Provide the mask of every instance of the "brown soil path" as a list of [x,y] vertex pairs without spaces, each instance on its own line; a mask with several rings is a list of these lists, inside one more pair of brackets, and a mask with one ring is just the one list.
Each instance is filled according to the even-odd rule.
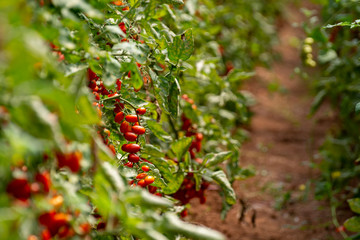
[[[304,81],[299,78],[293,77],[294,68],[300,65],[299,50],[291,46],[290,42],[295,37],[301,39],[304,35],[301,29],[293,27],[292,22],[301,23],[304,19],[299,6],[289,6],[286,18],[279,30],[280,45],[276,48],[283,59],[274,63],[271,70],[256,68],[257,77],[249,81],[246,87],[255,97],[258,103],[253,109],[255,114],[250,129],[251,139],[242,149],[241,163],[243,166],[254,165],[257,170],[257,176],[243,181],[237,182],[234,186],[238,196],[244,201],[249,208],[245,215],[245,220],[240,223],[238,219],[242,208],[240,203],[235,205],[223,223],[220,219],[221,201],[216,191],[208,192],[208,204],[200,205],[194,201],[188,221],[198,223],[216,229],[224,233],[231,240],[313,240],[340,239],[340,235],[336,233],[332,224],[328,205],[314,200],[312,190],[306,190],[314,188],[310,181],[317,174],[310,166],[317,148],[322,142],[331,122],[326,110],[310,119],[308,115],[312,99]],[[284,91],[270,92],[268,86],[275,83],[282,87]],[[251,220],[256,211],[256,227],[252,227]],[[285,199],[287,191],[290,195],[286,204],[281,204],[281,199]],[[276,205],[282,210],[275,210]]]

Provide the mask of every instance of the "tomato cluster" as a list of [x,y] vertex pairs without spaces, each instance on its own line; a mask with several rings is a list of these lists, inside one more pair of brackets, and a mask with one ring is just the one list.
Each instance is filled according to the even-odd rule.
[[[29,173],[26,166],[22,166],[21,168],[14,168],[12,172],[16,172],[16,177],[9,182],[6,189],[8,194],[17,200],[18,205],[26,206],[30,206],[31,202],[31,197],[34,195],[42,195],[53,209],[46,212],[41,213],[38,218],[39,224],[43,226],[40,235],[42,240],[49,240],[54,238],[63,239],[70,237],[76,234],[80,235],[84,235],[90,232],[91,228],[90,224],[86,222],[79,225],[79,230],[75,231],[71,223],[72,214],[59,211],[63,204],[64,200],[62,195],[57,194],[55,190],[51,190],[52,183],[49,172],[45,170],[34,174]],[[30,235],[27,239],[40,239],[35,235]]]
[[[187,118],[184,114],[182,114],[181,119],[183,124],[182,125],[182,130],[185,131],[185,135],[188,137],[195,136],[195,137],[189,149],[190,154],[192,159],[196,158],[195,150],[197,153],[201,151],[202,145],[201,143],[203,139],[203,134],[198,132],[197,131],[196,127],[192,124],[191,120]],[[194,105],[194,100],[190,98],[185,94],[181,96],[187,103],[191,104],[192,107],[195,111],[197,108],[195,104]]]
[[[123,165],[132,168],[142,160],[145,161],[145,159],[141,159],[138,153],[142,150],[138,139],[140,135],[146,134],[146,129],[140,125],[140,116],[146,114],[146,108],[142,107],[137,108],[134,114],[130,114],[126,115],[124,112],[124,105],[119,99],[115,99],[114,118],[114,122],[120,125],[120,131],[124,138],[127,142],[120,147],[122,151],[128,154],[127,157],[128,161]],[[129,185],[135,185],[135,181],[137,186],[144,187],[148,186],[148,190],[152,193],[156,193],[157,188],[153,186],[150,186],[155,180],[154,176],[149,175],[145,172],[151,171],[147,165],[143,165],[138,170],[143,172],[139,173],[134,180],[129,181]],[[109,97],[117,96],[117,94],[107,90],[102,84],[98,76],[90,69],[88,70],[89,88],[93,90],[95,95],[96,100],[100,100],[100,95],[95,94],[107,95]],[[104,143],[108,145],[112,152],[116,155],[116,148],[111,144],[109,144],[109,139],[111,132],[105,128],[103,130],[103,134],[100,134],[103,139]],[[116,80],[116,90],[121,91],[121,80]],[[125,25],[119,24],[119,27],[126,33]],[[139,63],[138,65],[139,69],[141,66]],[[97,104],[98,107],[102,105]]]
[[27,203],[29,198],[34,194],[48,194],[50,190],[51,182],[50,175],[48,171],[44,171],[36,173],[32,183],[28,179],[27,167],[23,165],[21,169],[15,169],[18,173],[19,176],[13,179],[8,183],[6,192],[16,199],[21,201]]
[[[206,202],[205,190],[209,187],[210,183],[205,181],[202,181],[200,188],[197,192],[196,188],[196,184],[192,173],[188,173],[178,191],[174,194],[173,195],[174,198],[180,201],[182,205],[188,204],[192,198],[198,198],[200,202],[200,204],[205,204]],[[184,217],[188,214],[186,209],[181,212],[181,216]]]

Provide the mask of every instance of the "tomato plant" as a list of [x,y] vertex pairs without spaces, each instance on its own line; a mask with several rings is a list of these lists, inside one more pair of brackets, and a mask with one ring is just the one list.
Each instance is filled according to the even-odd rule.
[[[360,149],[359,134],[359,101],[359,76],[358,61],[360,54],[358,49],[359,41],[359,33],[357,20],[359,12],[356,2],[342,0],[344,1],[328,1],[322,2],[321,16],[320,21],[310,21],[304,25],[308,38],[304,41],[303,54],[305,65],[313,67],[319,65],[320,73],[314,78],[313,87],[316,94],[310,113],[314,114],[325,102],[330,104],[336,117],[336,126],[330,133],[320,150],[322,160],[318,167],[322,171],[322,175],[316,186],[316,196],[320,199],[326,198],[330,199],[334,223],[337,228],[344,238],[348,238],[346,228],[351,231],[360,232],[359,228],[354,227],[358,222],[358,217],[354,217],[345,222],[345,228],[338,221],[336,217],[336,208],[345,204],[349,198],[358,199],[360,190],[357,180],[360,173],[359,162]],[[354,202],[358,204],[358,200],[349,200],[350,206],[353,210]],[[359,234],[349,237],[356,240]],[[354,212],[358,213],[357,208]]]
[[[241,127],[249,122],[251,115],[249,107],[253,102],[250,94],[238,91],[242,81],[250,77],[255,63],[269,61],[271,54],[266,51],[275,37],[272,24],[280,8],[277,0],[271,7],[258,1],[226,1],[136,0],[121,1],[93,0],[87,1],[39,0],[15,1],[1,3],[0,75],[0,175],[5,184],[1,186],[0,205],[2,216],[0,220],[0,239],[9,239],[176,239],[181,236],[193,239],[224,239],[223,235],[213,230],[187,223],[179,219],[188,213],[183,205],[196,196],[205,204],[207,187],[212,183],[219,184],[224,201],[223,217],[237,199],[231,183],[254,174],[239,165],[239,150],[247,134]],[[229,11],[239,4],[247,11]],[[234,44],[245,36],[250,36],[243,44]],[[259,18],[249,18],[255,10]],[[190,198],[183,199],[181,195],[185,191]],[[238,28],[238,23],[248,27]],[[231,17],[223,15],[227,11]],[[235,134],[229,133],[236,128]]]

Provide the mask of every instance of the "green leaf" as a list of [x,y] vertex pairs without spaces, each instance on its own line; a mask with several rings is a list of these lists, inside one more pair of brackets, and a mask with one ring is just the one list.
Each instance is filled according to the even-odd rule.
[[357,216],[350,218],[345,221],[344,226],[347,230],[354,232],[360,232],[360,217],[358,216]]
[[126,37],[126,34],[120,29],[118,25],[109,25],[105,26],[106,31],[116,34],[118,34],[123,37]]
[[211,176],[214,181],[218,184],[219,184],[222,189],[223,190],[225,195],[225,199],[228,204],[232,205],[236,203],[236,196],[235,192],[232,187],[225,174],[222,170],[218,170],[220,171],[213,172]]
[[149,170],[148,175],[153,175],[155,177],[155,181],[152,185],[156,186],[157,187],[164,188],[168,185],[167,184],[162,177],[161,173],[160,173],[159,169],[156,168],[155,165],[147,162],[143,162],[141,165],[141,166],[145,165],[149,167],[150,168],[150,172]]
[[348,202],[350,207],[353,212],[360,214],[360,198],[355,198],[353,199],[349,199]]
[[170,85],[168,101],[169,103],[169,110],[172,118],[176,119],[179,113],[179,101],[180,93],[181,91],[180,86],[176,78],[172,77],[171,76],[171,81]]
[[167,4],[179,5],[183,5],[184,4],[183,0],[159,0],[163,5],[164,3]]
[[165,156],[165,154],[158,148],[154,145],[150,144],[146,144],[145,147],[144,145],[141,151],[142,155],[147,155],[150,157],[148,158],[155,157],[159,157],[161,158]]
[[233,152],[227,151],[229,152],[221,152],[216,154],[212,153],[207,154],[204,159],[204,164],[205,162],[206,167],[209,167],[217,165],[231,157],[232,153]]
[[123,191],[125,187],[124,181],[123,180],[120,176],[118,172],[111,164],[107,162],[103,162],[101,165],[104,175],[115,190],[117,190],[118,193]]
[[149,70],[150,76],[154,84],[154,94],[162,111],[163,111],[168,114],[170,114],[168,103],[168,99],[170,92],[170,88],[169,79],[165,77],[161,76],[158,77],[154,72],[150,70],[150,72]]
[[126,202],[128,202],[132,204],[140,205],[142,207],[147,207],[168,208],[172,207],[172,205],[171,201],[165,198],[161,198],[153,195],[146,191],[140,188],[133,188],[135,189],[128,190],[124,193],[124,197]]
[[158,123],[154,121],[148,119],[147,124],[148,127],[154,135],[161,140],[165,142],[169,142],[172,141],[172,137],[162,128],[161,124]]
[[134,89],[140,89],[143,85],[143,80],[140,72],[135,62],[123,62],[125,63],[121,63],[121,72],[127,72],[131,71],[131,79],[130,79],[132,86],[133,84]]
[[162,189],[163,193],[166,194],[172,194],[176,192],[180,187],[183,181],[184,177],[184,173],[174,173],[175,169],[175,167],[170,165],[169,161],[166,160],[162,158],[157,158],[155,157],[150,159],[151,163],[155,165],[159,170],[163,178],[165,179],[167,186]]
[[190,29],[183,33],[183,34],[179,35],[174,38],[172,43],[168,43],[168,56],[170,60],[173,64],[177,64],[180,59],[184,61],[185,61],[190,58],[194,50],[194,40],[192,34],[192,29]]
[[174,234],[180,234],[189,238],[193,239],[202,240],[200,239],[209,240],[225,240],[225,236],[224,236],[220,233],[214,230],[208,228],[187,223],[182,221],[175,215],[171,213],[165,213],[163,218],[161,222],[161,228],[166,232],[171,232]]
[[172,143],[170,147],[171,150],[175,155],[176,156],[178,161],[181,161],[183,156],[190,146],[193,140],[193,137],[184,137]]
[[313,115],[317,110],[320,106],[324,100],[327,94],[327,91],[324,89],[320,91],[315,97],[313,102],[311,106],[310,115]]

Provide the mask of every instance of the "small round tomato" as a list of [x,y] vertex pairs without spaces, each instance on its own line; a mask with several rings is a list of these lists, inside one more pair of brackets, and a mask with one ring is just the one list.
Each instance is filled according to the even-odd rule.
[[148,172],[150,169],[150,167],[146,165],[144,165],[140,168],[145,172]]
[[126,132],[124,135],[125,139],[131,142],[136,141],[137,137],[137,135],[135,133],[131,132]]
[[146,131],[144,127],[137,125],[136,125],[132,127],[132,131],[137,134],[140,135],[144,134]]
[[124,133],[131,131],[132,128],[130,124],[128,123],[130,122],[124,121],[123,121],[120,126],[120,130],[123,134]]
[[201,133],[196,133],[196,140],[198,141],[202,141],[203,138],[203,134]]
[[140,173],[135,177],[138,179],[142,179],[148,176],[147,175],[146,173]]
[[152,184],[155,180],[156,179],[152,176],[146,176],[145,179],[145,181],[147,185]]
[[128,161],[132,163],[136,163],[139,162],[140,158],[138,155],[134,154],[129,154],[128,157]]
[[145,187],[147,185],[144,179],[143,179],[139,181],[138,182],[137,184],[142,187]]
[[149,192],[153,194],[157,191],[157,187],[153,186],[148,186],[148,188]]
[[130,168],[133,168],[133,163],[132,162],[128,162],[123,165]]
[[124,113],[123,112],[119,112],[115,115],[115,119],[114,119],[116,123],[121,123],[123,121],[124,117]]
[[18,178],[20,179],[13,179],[8,185],[6,191],[14,197],[20,200],[22,200],[24,201],[31,197],[31,187],[27,179]]
[[140,151],[140,145],[136,144],[127,144],[127,146],[126,146],[124,151],[126,152],[133,153],[138,153],[136,152]]
[[138,121],[138,119],[137,115],[128,115],[125,117],[126,121],[131,122],[133,123]]
[[141,107],[136,110],[137,114],[142,115],[144,115],[146,112],[146,108],[142,107]]

